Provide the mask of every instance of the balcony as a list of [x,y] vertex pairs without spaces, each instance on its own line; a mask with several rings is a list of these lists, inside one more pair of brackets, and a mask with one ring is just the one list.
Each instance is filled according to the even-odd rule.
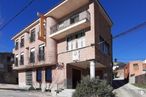
[[38,60],[41,61],[45,61],[45,54],[44,53],[40,53],[39,55],[38,53]]
[[32,57],[29,58],[29,63],[35,63],[35,57],[34,56]]
[[57,24],[52,27],[51,26],[51,30],[50,37],[56,39],[56,40],[59,39],[66,37],[66,35],[74,33],[78,31],[86,28],[90,26],[90,15],[88,11],[84,11],[82,12],[74,15],[62,22]]

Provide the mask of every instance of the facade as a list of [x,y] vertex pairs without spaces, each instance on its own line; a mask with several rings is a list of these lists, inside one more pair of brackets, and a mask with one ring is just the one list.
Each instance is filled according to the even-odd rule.
[[146,73],[145,71],[146,67],[146,63],[143,61],[131,61],[133,62],[129,62],[124,68],[124,75],[125,79],[128,79],[130,83],[135,83],[136,81],[136,77],[142,75]]
[[1,79],[0,77],[0,83],[15,84],[17,84],[17,78],[18,80],[17,72],[12,70],[12,66],[13,64],[12,60],[14,56],[13,55],[12,53],[4,52],[0,52],[0,75]]
[[126,64],[122,62],[114,62],[113,64],[113,68],[114,78],[124,79],[124,69]]
[[18,71],[19,79],[19,87],[25,87],[32,86],[35,88],[39,88],[43,87],[47,89],[63,88],[74,89],[83,76],[90,75],[91,79],[97,76],[102,79],[107,79],[110,83],[112,79],[112,38],[111,31],[112,23],[110,19],[101,5],[97,0],[64,0],[64,1],[44,15],[39,14],[40,18],[28,26],[12,38],[15,43],[15,47],[13,50],[15,57],[15,63],[13,69]]

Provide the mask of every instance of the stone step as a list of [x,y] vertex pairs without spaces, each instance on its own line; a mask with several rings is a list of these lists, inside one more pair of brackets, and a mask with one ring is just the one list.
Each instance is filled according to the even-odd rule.
[[64,97],[72,97],[72,95],[75,90],[76,89],[65,89],[63,90],[57,94],[57,96]]

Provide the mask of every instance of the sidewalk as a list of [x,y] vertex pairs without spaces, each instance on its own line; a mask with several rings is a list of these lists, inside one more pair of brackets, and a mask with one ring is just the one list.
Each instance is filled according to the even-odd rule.
[[142,95],[146,95],[146,89],[137,87],[133,85],[128,83],[127,86],[131,89],[137,91],[140,95],[144,96]]
[[20,86],[13,84],[0,84],[0,89],[9,90],[19,90],[22,89],[18,87]]
[[[32,90],[28,91],[27,89],[23,89],[18,86],[19,85],[11,84],[0,84],[0,91],[7,91],[8,90],[10,94],[12,92],[13,93],[17,92],[15,93],[19,92],[18,93],[24,93],[25,95],[25,93],[29,95],[31,97],[31,96],[34,97],[34,96],[37,97],[63,97],[61,96],[56,95],[52,96],[50,92],[41,92],[41,90]],[[22,91],[23,91],[24,92],[22,92]]]
[[135,89],[142,90],[146,91],[146,89],[137,87],[129,83],[126,85],[128,86],[132,89]]

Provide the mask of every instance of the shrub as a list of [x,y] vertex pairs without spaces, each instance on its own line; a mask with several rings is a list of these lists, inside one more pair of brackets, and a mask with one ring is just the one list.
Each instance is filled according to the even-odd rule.
[[97,78],[90,79],[90,77],[88,76],[86,77],[84,77],[78,85],[77,84],[76,90],[73,95],[72,97],[115,97],[113,93],[112,92],[113,88],[109,85],[107,83],[105,80],[101,80]]

